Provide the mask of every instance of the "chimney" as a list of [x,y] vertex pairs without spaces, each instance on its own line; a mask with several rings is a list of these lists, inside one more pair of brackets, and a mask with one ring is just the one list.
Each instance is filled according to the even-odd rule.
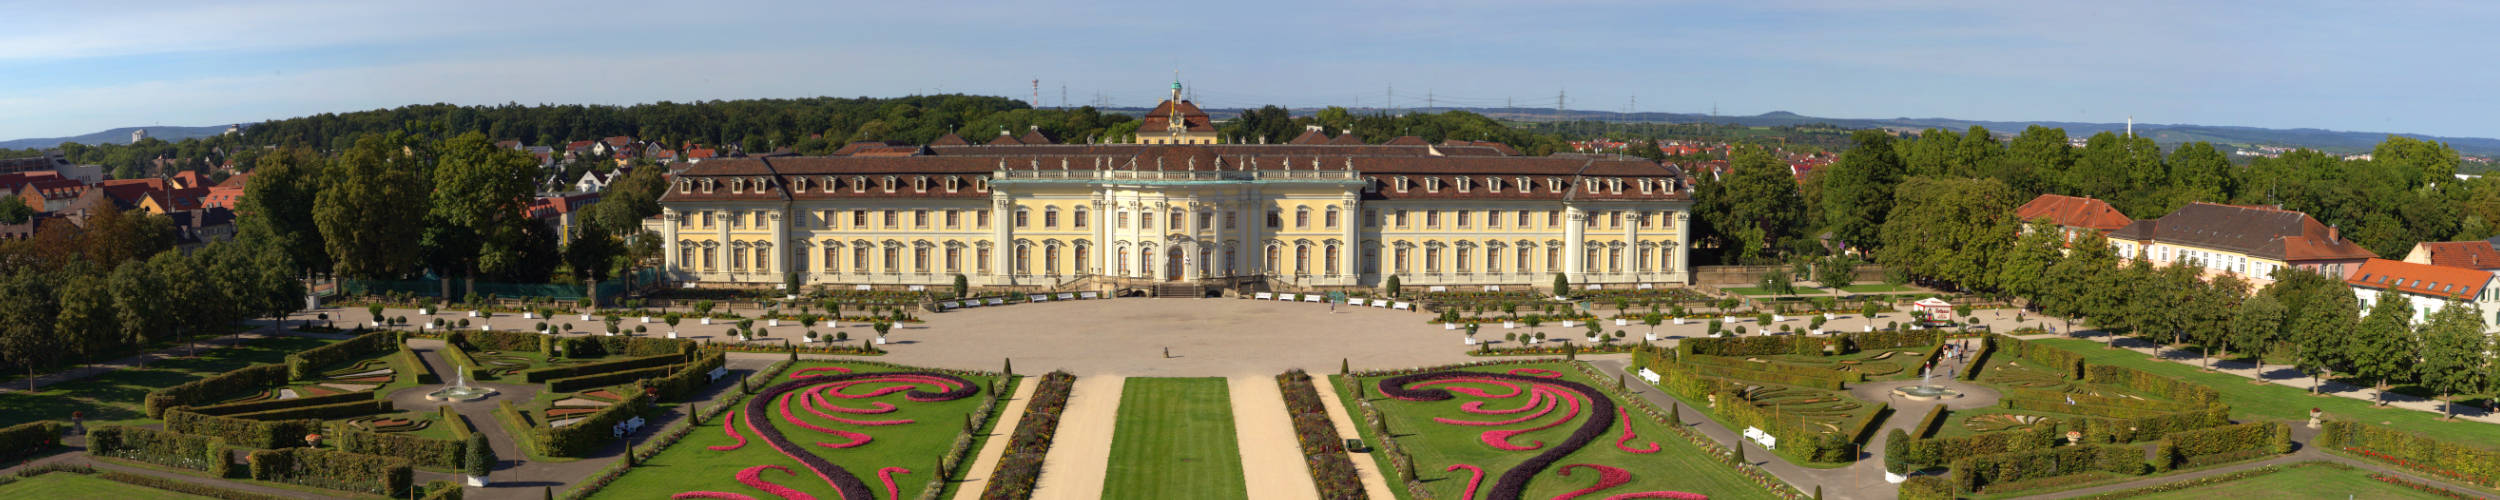
[[2332,243],[2340,244],[2339,229],[2337,225],[2330,225],[2327,229],[2327,238],[2331,244]]
[[1306,125],[1306,131],[1316,132],[1324,130],[1322,126],[1314,124],[1310,125]]

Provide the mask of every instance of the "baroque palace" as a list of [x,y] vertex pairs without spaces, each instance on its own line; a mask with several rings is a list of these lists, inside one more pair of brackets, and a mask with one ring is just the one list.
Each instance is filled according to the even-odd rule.
[[1205,112],[1180,97],[1175,93],[1144,118],[1135,144],[1058,144],[1036,131],[975,144],[951,134],[925,145],[859,142],[825,157],[771,156],[704,160],[672,176],[662,215],[649,223],[665,238],[666,267],[676,280],[708,286],[778,286],[794,274],[807,285],[940,288],[962,275],[974,286],[1023,290],[1116,290],[1157,286],[1307,290],[1381,286],[1393,275],[1405,286],[1449,286],[1453,290],[1547,286],[1558,272],[1574,283],[1618,287],[1688,282],[1690,185],[1677,168],[1637,158],[1581,155],[1527,157],[1500,143],[1457,141],[1433,144],[1412,136],[1369,145],[1348,132],[1331,138],[1315,128],[1287,144],[1227,144],[1219,140]]

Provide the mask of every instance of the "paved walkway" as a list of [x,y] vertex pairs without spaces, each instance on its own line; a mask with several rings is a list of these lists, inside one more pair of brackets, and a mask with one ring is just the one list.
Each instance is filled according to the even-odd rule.
[[1027,377],[1019,382],[1015,391],[1005,403],[998,416],[999,420],[993,427],[971,465],[964,470],[965,477],[958,487],[957,500],[978,500],[1020,423],[1028,403],[1040,384],[1040,377]]
[[1250,500],[1285,500],[1318,499],[1317,492],[1285,406],[1281,389],[1273,377],[1237,376],[1227,379],[1238,448]]
[[[1335,384],[1329,382],[1325,375],[1313,375],[1315,391],[1325,407],[1340,439],[1359,438],[1359,423],[1342,403],[1334,388]],[[1348,450],[1348,456],[1362,481],[1367,497],[1378,499],[1394,499],[1396,490],[1392,487],[1370,453]]]
[[1043,473],[1037,482],[1032,498],[1040,500],[1094,500],[1101,496],[1108,470],[1108,465],[1125,378],[1114,375],[1092,375],[1079,377],[1072,388],[1051,448],[1044,459]]

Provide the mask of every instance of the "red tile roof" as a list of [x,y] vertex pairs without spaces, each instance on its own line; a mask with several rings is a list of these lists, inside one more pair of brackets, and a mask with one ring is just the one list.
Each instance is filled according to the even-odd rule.
[[1346,133],[1338,136],[1328,143],[1332,145],[1362,145],[1366,144],[1359,135],[1351,133]]
[[953,132],[949,132],[930,142],[929,146],[965,146],[972,144]]
[[2346,282],[2354,286],[2383,290],[2389,290],[2472,301],[2494,277],[2491,272],[2474,269],[2420,264],[2374,258],[2368,260],[2350,274]]
[[[1155,133],[1167,130],[1170,124],[1170,115],[1173,110],[1174,103],[1168,99],[1161,102],[1142,117],[1141,123],[1137,130],[1143,133]],[[1190,101],[1182,100],[1177,105],[1187,131],[1194,132],[1213,132],[1217,130],[1210,122],[1207,114]]]
[[2105,232],[2119,230],[2134,221],[2105,202],[2094,198],[2049,194],[2044,194],[2016,209],[2016,216],[2025,221],[2044,219],[2061,226],[2087,228]]
[[1299,145],[1320,145],[1329,144],[1330,138],[1318,129],[1307,129],[1304,133],[1289,141],[1288,144]]
[[2257,206],[2231,205],[2197,202],[2157,219],[2138,220],[2110,234],[2111,240],[2152,241],[2229,251],[2288,262],[2326,260],[2359,260],[2379,257],[2368,249],[2341,239],[2335,230],[2300,212]]
[[1399,136],[1383,143],[1383,145],[1404,146],[1422,146],[1431,144],[1418,136],[1407,135],[1409,136]]
[[2482,240],[2469,241],[2443,242],[2419,242],[2421,250],[2426,253],[2429,261],[2433,265],[2485,270],[2500,269],[2500,248],[2495,248],[2491,242]]
[[985,144],[990,146],[1013,145],[1020,145],[1025,144],[1013,136],[1002,133],[987,143]]

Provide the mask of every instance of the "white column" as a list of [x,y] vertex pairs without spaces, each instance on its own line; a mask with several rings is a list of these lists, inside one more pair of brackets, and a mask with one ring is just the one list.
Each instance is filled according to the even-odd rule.
[[774,251],[770,269],[767,271],[772,281],[778,283],[783,281],[781,274],[790,269],[786,262],[790,259],[791,246],[787,241],[788,227],[793,220],[788,214],[789,205],[785,202],[779,209],[766,215],[771,225],[773,237],[770,243]]
[[1096,254],[1088,264],[1092,267],[1085,272],[1097,275],[1107,275],[1110,269],[1117,269],[1111,261],[1115,258],[1112,254],[1115,248],[1112,244],[1111,213],[1106,210],[1107,205],[1101,193],[1096,193],[1091,205],[1094,216],[1093,246],[1091,252]]
[[1201,275],[1199,271],[1202,264],[1196,254],[1199,248],[1203,245],[1201,229],[1198,225],[1197,208],[1196,204],[1184,204],[1183,209],[1182,221],[1177,221],[1184,230],[1184,234],[1189,235],[1192,244],[1182,247],[1182,276],[1186,279],[1194,279]]
[[[993,234],[992,273],[994,283],[1015,285],[1013,259],[1016,252],[1013,242],[1012,230],[1013,224],[1013,202],[1005,193],[998,193],[993,196]],[[997,186],[993,183],[994,193]]]
[[[725,218],[716,216],[714,221],[718,230],[717,250],[707,264],[712,269],[729,270],[728,264],[730,257],[730,253],[737,251],[736,247],[732,243],[729,220],[716,220]],[[740,215],[735,212],[728,212],[733,217]],[[717,214],[721,211],[713,211]]]
[[1667,271],[1672,273],[1685,284],[1692,284],[1693,276],[1688,272],[1689,244],[1692,232],[1689,226],[1690,213],[1689,209],[1673,211],[1666,215],[1672,222],[1675,243],[1670,250],[1672,257],[1668,260],[1670,267]]
[[688,265],[680,256],[678,231],[683,215],[672,208],[664,208],[663,212],[664,262],[668,263],[667,269],[672,272],[683,269]]
[[1630,211],[1624,225],[1624,238],[1626,250],[1618,265],[1628,273],[1636,277],[1630,281],[1637,282],[1641,267],[1639,262],[1640,254],[1639,226],[1641,221],[1645,220],[1646,212],[1638,211]]
[[1337,264],[1342,284],[1350,285],[1359,283],[1360,269],[1360,223],[1361,215],[1358,199],[1350,192],[1340,204],[1340,211],[1338,219],[1341,229],[1341,242],[1338,248]]
[[1565,229],[1564,267],[1563,271],[1572,283],[1576,284],[1582,282],[1585,269],[1585,230],[1586,214],[1576,206],[1566,205],[1564,217]]

